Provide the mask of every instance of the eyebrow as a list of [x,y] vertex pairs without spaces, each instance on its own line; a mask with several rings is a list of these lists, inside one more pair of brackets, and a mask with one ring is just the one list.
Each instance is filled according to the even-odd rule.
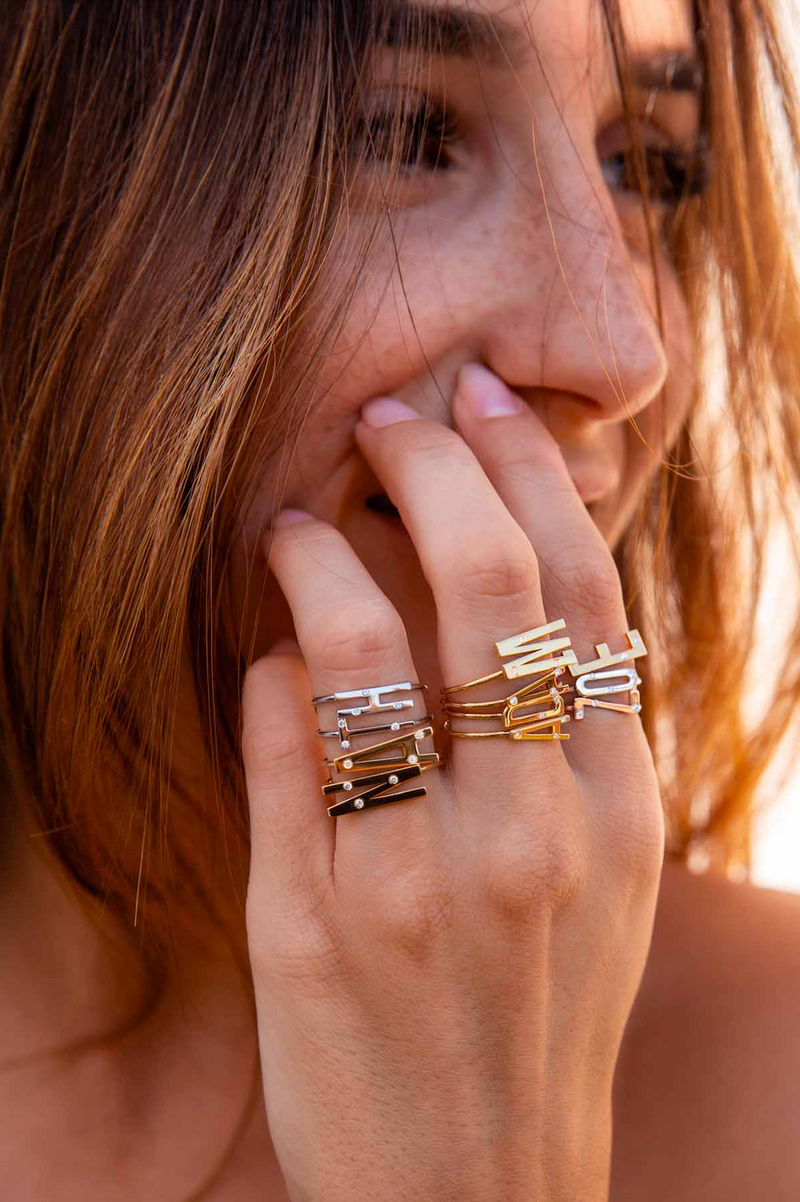
[[[416,3],[412,0],[395,0],[382,31],[382,45],[399,50],[425,48],[444,57],[469,58],[495,65],[519,58],[524,48],[530,48],[531,42],[518,26],[496,15],[458,7],[440,7]],[[645,54],[628,56],[633,87],[650,92],[702,92],[704,73],[701,59],[693,48],[656,50]]]
[[383,31],[382,44],[397,49],[414,49],[423,46],[445,57],[474,58],[493,63],[516,57],[524,46],[530,44],[519,28],[499,16],[458,7],[437,7],[415,3],[411,0],[395,0]]

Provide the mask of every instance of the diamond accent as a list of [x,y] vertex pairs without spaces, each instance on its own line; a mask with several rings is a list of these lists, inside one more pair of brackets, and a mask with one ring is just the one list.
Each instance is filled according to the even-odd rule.
[[407,756],[407,762],[411,764],[415,764],[419,762],[418,761],[419,757],[412,754]]
[[399,779],[397,775],[392,774],[388,778],[388,784],[395,785],[399,783]]
[[344,749],[349,749],[351,745],[349,740],[342,740],[341,743],[341,747]]
[[340,729],[345,727],[346,725],[346,719],[342,718],[339,718],[337,724]]
[[419,730],[414,733],[415,740],[422,740],[425,736],[423,731]]
[[349,781],[345,781],[342,786],[345,791],[350,791],[353,787],[353,782]]
[[394,702],[396,703],[392,703],[395,710],[399,710],[403,708],[402,702]]
[[518,697],[515,695],[509,698],[509,704],[514,705],[518,704]]
[[521,733],[519,732],[514,732],[512,735],[513,738],[517,740],[521,739]]
[[364,808],[364,800],[361,798],[356,798],[353,803],[355,809],[360,809]]
[[398,722],[393,722],[390,726],[390,730],[396,731],[400,729],[400,723]]
[[348,758],[343,761],[343,767],[346,769],[351,769],[353,766],[353,760]]

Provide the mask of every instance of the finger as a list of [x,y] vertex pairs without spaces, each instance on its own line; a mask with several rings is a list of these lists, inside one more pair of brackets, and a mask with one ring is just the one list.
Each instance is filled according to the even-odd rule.
[[440,660],[446,684],[450,685],[498,670],[502,666],[493,642],[546,622],[536,558],[529,540],[488,479],[471,449],[456,432],[426,419],[393,399],[380,398],[365,405],[356,432],[358,445],[389,493],[416,547],[420,563],[436,599]]
[[288,640],[281,640],[268,654],[252,664],[245,675],[242,702],[242,752],[250,814],[251,862],[248,908],[259,913],[259,925],[271,921],[290,921],[315,903],[321,891],[330,886],[334,831],[320,821],[318,798],[322,779],[317,746],[316,725],[310,704],[311,688],[305,665]]
[[[546,624],[535,553],[527,536],[509,512],[462,436],[436,422],[423,419],[390,397],[366,404],[355,433],[362,451],[396,505],[418,552],[421,566],[435,597],[439,656],[445,685],[451,688],[489,676],[478,688],[451,694],[451,702],[497,702],[515,695],[516,680],[509,680],[495,643]],[[451,717],[451,728],[470,737],[453,738],[449,753],[456,806],[489,836],[494,826],[531,820],[530,759],[516,752],[531,745],[523,742],[510,754],[511,738],[503,735],[502,719],[469,721]],[[567,821],[569,771],[560,750],[561,740],[569,739],[564,711],[547,729],[536,731],[536,776],[546,794],[563,797],[563,819]],[[543,654],[521,683],[529,686],[562,651],[557,631],[552,652]],[[530,719],[555,705],[537,705],[519,715]]]
[[[308,668],[313,697],[417,680],[404,626],[396,610],[375,583],[343,535],[327,523],[310,519],[279,526],[274,532],[268,562],[291,608],[297,637]],[[336,873],[345,865],[372,863],[371,874],[379,864],[395,870],[410,863],[431,837],[432,807],[437,794],[435,769],[403,782],[404,790],[425,787],[429,796],[378,806],[375,810],[342,816],[336,823]],[[389,727],[351,740],[353,752],[413,731],[429,711],[430,699],[425,691],[416,689],[401,693],[387,693],[378,704],[394,707],[344,718],[353,730],[368,726]],[[323,704],[317,710],[318,729],[337,732],[337,714],[344,708],[359,708],[359,698]],[[338,735],[330,738],[317,737],[316,759],[332,759],[343,754]],[[343,792],[324,797],[317,783],[316,804],[319,820],[333,827],[326,808],[347,797]],[[420,756],[434,752],[432,738],[426,738],[415,747]]]
[[[598,660],[597,644],[607,643],[612,655],[629,650],[626,633],[629,628],[619,576],[611,552],[580,497],[557,444],[533,410],[507,389],[500,379],[478,364],[461,369],[453,400],[454,420],[508,509],[529,538],[536,552],[545,609],[549,618],[564,617],[579,666]],[[584,711],[584,722],[566,750],[574,766],[597,769],[599,755],[619,766],[620,744],[645,739],[637,716],[595,708]],[[627,693],[598,698],[605,701],[629,701]],[[621,668],[637,666],[630,657],[612,666]],[[570,668],[567,678],[571,684],[575,678]]]

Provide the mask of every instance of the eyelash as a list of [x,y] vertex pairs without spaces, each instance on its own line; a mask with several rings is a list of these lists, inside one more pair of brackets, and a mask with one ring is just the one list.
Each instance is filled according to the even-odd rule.
[[[707,143],[702,139],[694,147],[687,151],[666,147],[643,147],[646,176],[649,182],[649,200],[675,209],[683,200],[700,195],[706,190],[710,175],[710,157]],[[639,193],[633,150],[627,150],[603,159],[605,177],[610,187],[623,191]],[[619,182],[610,182],[605,168],[608,163],[612,166]]]
[[[390,111],[374,114],[365,121],[364,138],[368,153],[376,162],[389,162],[393,133],[397,133],[399,145],[398,165],[402,171],[426,170],[430,172],[446,170],[452,166],[448,148],[459,139],[461,132],[457,121],[430,99],[416,109],[399,115]],[[709,148],[703,138],[689,150],[658,146],[644,146],[645,171],[651,184],[650,201],[675,208],[686,198],[704,193],[709,180]],[[632,148],[603,158],[604,175],[611,188],[625,192],[639,192]],[[605,165],[611,165],[618,182],[609,181]]]
[[388,163],[391,155],[392,140],[396,135],[400,149],[398,164],[402,170],[426,170],[431,171],[447,169],[451,164],[446,159],[448,148],[460,137],[459,124],[439,106],[429,101],[401,114],[387,110],[366,118],[363,138],[368,153],[375,161]]

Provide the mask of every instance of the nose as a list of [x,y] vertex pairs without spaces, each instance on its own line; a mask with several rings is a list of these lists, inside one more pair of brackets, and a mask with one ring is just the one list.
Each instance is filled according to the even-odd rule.
[[593,169],[585,159],[548,170],[546,196],[538,180],[517,181],[503,217],[502,230],[492,241],[500,256],[490,290],[484,294],[481,342],[485,361],[523,396],[528,388],[577,395],[595,402],[591,410],[594,420],[613,421],[638,413],[659,395],[668,374],[668,358],[655,316],[655,287],[649,255],[629,246],[598,165]]

